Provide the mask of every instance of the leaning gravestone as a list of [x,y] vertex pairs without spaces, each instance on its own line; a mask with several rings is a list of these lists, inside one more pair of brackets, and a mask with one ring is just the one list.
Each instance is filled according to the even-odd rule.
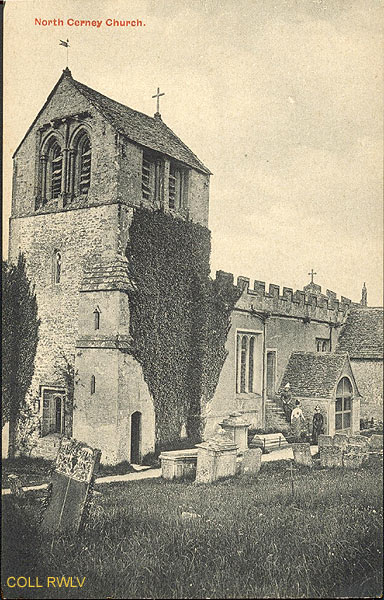
[[259,473],[261,466],[261,462],[262,452],[261,448],[254,448],[252,449],[248,449],[244,451],[242,460],[240,464],[240,473],[250,475],[255,475]]
[[311,454],[310,449],[310,443],[293,443],[292,446],[294,461],[297,465],[312,467],[313,463]]
[[60,446],[51,480],[47,506],[43,516],[41,527],[44,531],[78,531],[81,524],[89,493],[94,480],[94,474],[99,466],[101,451],[90,447],[83,443],[72,439],[63,438]]

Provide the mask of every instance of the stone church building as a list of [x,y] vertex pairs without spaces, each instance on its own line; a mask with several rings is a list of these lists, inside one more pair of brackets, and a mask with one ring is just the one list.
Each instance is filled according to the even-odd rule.
[[[161,208],[175,217],[208,226],[210,172],[162,120],[158,112],[152,118],[108,98],[73,79],[67,67],[14,153],[13,191],[10,224],[9,261],[16,261],[20,251],[26,255],[28,275],[35,286],[41,323],[33,380],[29,398],[41,418],[40,440],[35,452],[48,455],[61,435],[70,435],[101,449],[103,462],[112,464],[125,460],[137,463],[155,447],[155,417],[153,403],[141,367],[130,352],[130,337],[128,292],[134,284],[129,278],[125,251],[135,207]],[[289,380],[293,395],[300,398],[309,421],[317,403],[322,407],[328,432],[359,430],[361,404],[377,418],[382,403],[379,310],[367,308],[365,291],[359,305],[328,290],[324,295],[313,281],[300,292],[270,284],[268,291],[263,282],[240,277],[235,284],[243,291],[233,312],[227,343],[228,354],[213,398],[206,409],[206,433],[233,410],[240,410],[254,428],[264,428],[281,417],[276,399],[280,387]],[[366,329],[374,323],[375,333],[369,349],[362,349]],[[74,363],[74,390],[69,387],[66,367]],[[233,275],[219,271],[217,277],[233,281]],[[366,382],[374,377],[374,390]],[[357,322],[360,334],[354,336]]]

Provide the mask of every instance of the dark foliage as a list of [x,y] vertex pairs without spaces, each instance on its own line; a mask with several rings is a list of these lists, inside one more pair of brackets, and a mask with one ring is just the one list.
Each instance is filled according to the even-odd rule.
[[225,343],[230,324],[230,314],[239,295],[237,288],[212,281],[209,274],[210,234],[208,229],[188,221],[179,220],[161,211],[140,210],[136,210],[130,229],[130,241],[127,251],[131,276],[135,284],[135,291],[130,292],[131,328],[134,355],[143,367],[144,376],[154,399],[156,419],[156,436],[158,447],[162,447],[180,438],[181,429],[184,423],[189,438],[199,438],[202,427],[201,407],[212,397],[226,356]]
[[3,422],[9,422],[9,458],[14,457],[16,442],[16,428],[19,413],[25,402],[26,394],[31,383],[34,370],[34,363],[38,339],[39,320],[35,293],[26,274],[25,261],[24,255],[20,254],[16,266],[2,262],[2,285],[3,301],[2,324],[2,375],[3,397]]

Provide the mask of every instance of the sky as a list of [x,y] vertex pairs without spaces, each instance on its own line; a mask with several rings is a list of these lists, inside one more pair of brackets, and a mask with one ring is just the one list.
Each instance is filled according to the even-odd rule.
[[[159,85],[164,94],[159,105],[163,120],[193,151],[212,172],[210,188],[210,228],[212,232],[212,276],[217,269],[299,290],[309,281],[309,270],[316,271],[315,283],[359,302],[363,281],[367,285],[369,306],[382,305],[382,144],[383,87],[382,46],[384,0],[60,0],[7,0],[5,10],[4,69],[4,249],[6,253],[12,177],[12,154],[66,66],[66,49],[58,44],[60,39],[70,39],[69,66],[75,79],[132,108],[152,115],[157,108],[152,96]],[[107,27],[106,19],[130,21],[140,19],[145,26]],[[102,20],[101,27],[67,25],[67,19]],[[64,26],[35,24],[35,19],[63,19]]]

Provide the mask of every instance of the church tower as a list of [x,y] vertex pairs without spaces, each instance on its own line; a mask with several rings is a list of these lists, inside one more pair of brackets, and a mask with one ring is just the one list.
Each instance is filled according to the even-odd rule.
[[[126,351],[129,344],[129,310],[127,292],[129,285],[125,255],[131,221],[136,207],[166,210],[178,219],[189,219],[204,226],[208,225],[209,183],[210,172],[189,149],[164,123],[158,111],[153,118],[136,111],[103,95],[75,80],[67,67],[15,152],[10,230],[9,261],[15,262],[20,251],[26,255],[28,275],[35,287],[41,323],[34,375],[29,398],[41,415],[41,436],[72,435],[72,403],[74,394],[73,435],[102,448],[104,462],[136,459],[151,448],[152,433],[144,435],[142,423],[149,423],[146,431],[151,429],[150,399],[138,364],[133,364]],[[68,373],[75,368],[75,390],[71,389]],[[131,431],[135,432],[137,440],[131,444]]]

